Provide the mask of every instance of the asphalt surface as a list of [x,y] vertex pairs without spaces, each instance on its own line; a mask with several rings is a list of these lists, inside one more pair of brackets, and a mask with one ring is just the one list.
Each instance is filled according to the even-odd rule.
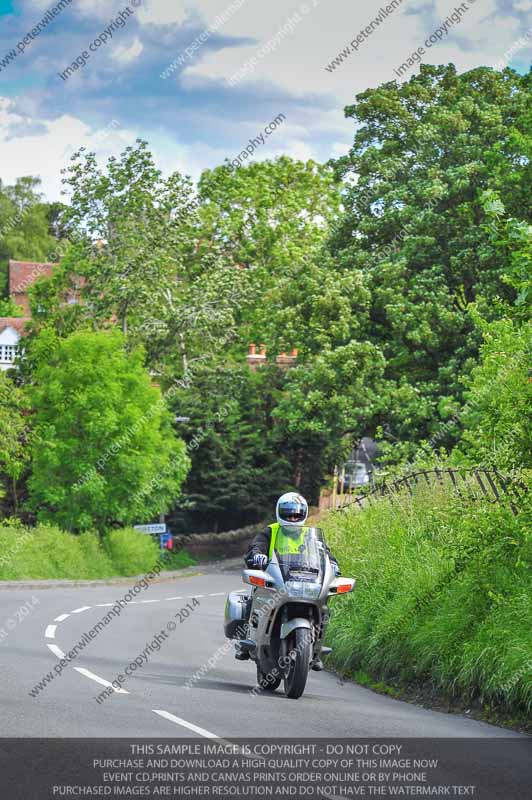
[[[86,632],[109,611],[110,606],[128,590],[124,584],[52,588],[4,588],[0,590],[0,627],[7,635],[0,634],[0,663],[3,677],[0,686],[0,736],[7,737],[226,737],[413,737],[516,737],[515,733],[463,717],[428,710],[383,696],[340,679],[331,672],[311,673],[304,696],[296,701],[285,698],[281,688],[273,694],[251,695],[256,684],[254,663],[236,661],[223,632],[223,613],[226,592],[242,586],[239,568],[234,565],[203,568],[203,574],[187,574],[171,582],[153,583],[104,628],[66,668],[33,697],[30,692]],[[157,636],[161,638],[161,649],[148,655],[149,660],[121,685],[126,692],[113,692],[99,704],[95,699],[106,687],[99,681],[112,682]],[[181,623],[175,615],[196,597],[200,602]],[[204,667],[204,675],[190,685],[190,679]]]

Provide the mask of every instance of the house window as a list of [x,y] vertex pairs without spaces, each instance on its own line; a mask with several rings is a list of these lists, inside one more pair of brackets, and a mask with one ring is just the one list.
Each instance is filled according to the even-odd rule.
[[16,345],[0,345],[0,362],[7,363],[13,363],[15,359],[17,349]]

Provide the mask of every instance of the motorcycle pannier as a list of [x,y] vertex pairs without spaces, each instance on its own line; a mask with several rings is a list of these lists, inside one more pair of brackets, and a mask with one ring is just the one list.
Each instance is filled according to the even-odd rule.
[[248,618],[248,605],[251,599],[249,594],[245,591],[231,591],[227,598],[225,608],[224,631],[226,638],[245,638],[245,634],[243,630],[244,624]]

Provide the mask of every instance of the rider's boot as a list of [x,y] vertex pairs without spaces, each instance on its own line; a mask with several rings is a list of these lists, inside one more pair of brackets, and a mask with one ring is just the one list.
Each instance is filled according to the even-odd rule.
[[315,671],[321,671],[325,669],[323,662],[321,658],[322,655],[328,655],[332,650],[330,647],[322,646],[319,652],[314,659],[311,665],[311,669]]
[[250,656],[248,651],[242,649],[239,643],[235,643],[235,659],[244,661],[245,660],[249,660]]

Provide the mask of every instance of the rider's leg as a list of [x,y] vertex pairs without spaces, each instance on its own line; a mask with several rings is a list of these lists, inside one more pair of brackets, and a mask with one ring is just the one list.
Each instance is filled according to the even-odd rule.
[[[250,658],[249,652],[243,651],[238,641],[235,641],[235,659],[240,660],[249,660]],[[243,622],[246,624],[242,625],[247,633],[247,629],[251,611],[252,599],[251,594],[245,606],[245,614]],[[246,638],[245,635],[241,638]]]

